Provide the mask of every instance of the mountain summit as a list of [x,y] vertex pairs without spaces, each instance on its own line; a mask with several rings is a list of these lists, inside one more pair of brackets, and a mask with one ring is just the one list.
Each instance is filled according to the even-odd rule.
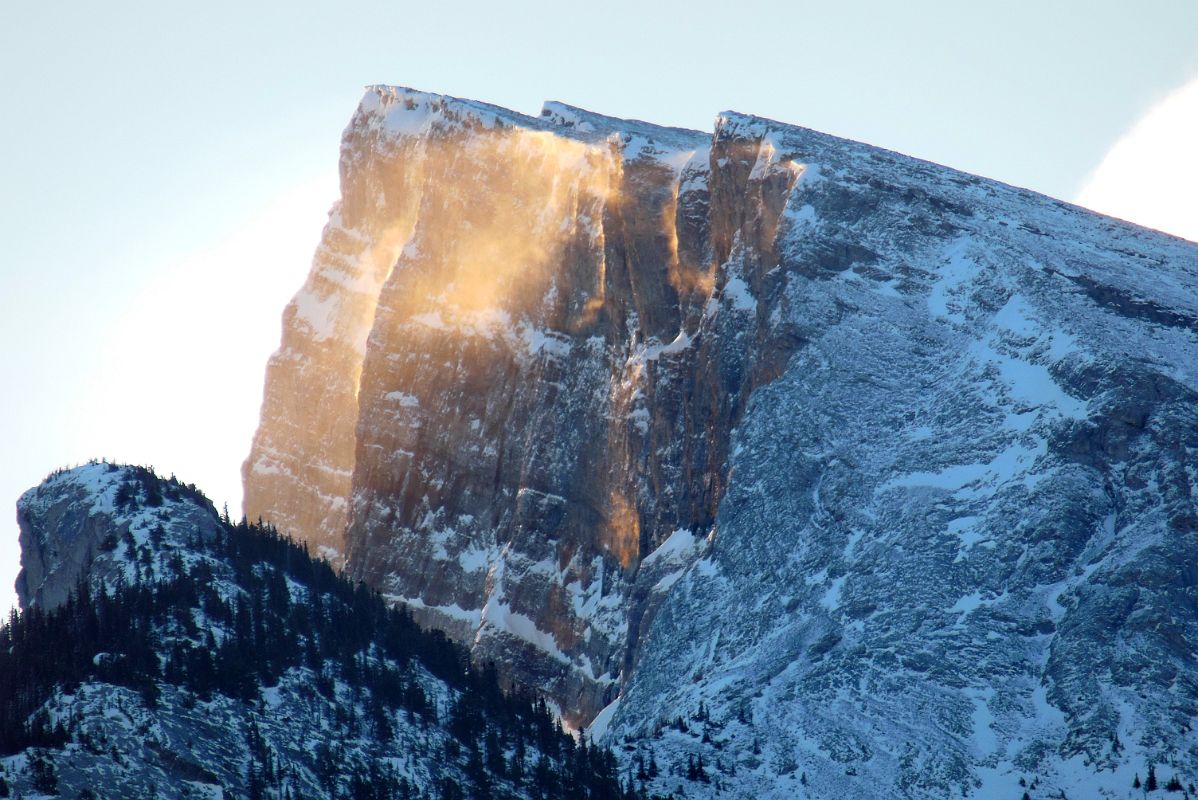
[[[551,102],[538,119],[474,102],[381,85],[368,90],[341,141],[341,191],[306,283],[284,313],[283,344],[268,366],[261,425],[244,468],[247,515],[266,518],[344,564],[351,574],[497,665],[503,680],[547,694],[567,720],[627,747],[629,763],[665,762],[722,797],[983,797],[1107,792],[1121,798],[1151,762],[1186,776],[1198,773],[1195,583],[1198,579],[1198,246],[1025,191],[901,155],[744,114],[721,113],[712,135],[610,118]],[[652,785],[674,789],[675,773]]]

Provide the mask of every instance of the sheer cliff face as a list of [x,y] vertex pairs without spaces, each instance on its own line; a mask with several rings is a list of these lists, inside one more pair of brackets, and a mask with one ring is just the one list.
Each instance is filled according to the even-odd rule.
[[[283,347],[270,364],[262,425],[246,467],[247,510],[347,555],[349,570],[496,662],[509,680],[544,690],[574,720],[638,742],[676,764],[696,754],[736,772],[745,797],[790,796],[801,775],[819,792],[879,797],[1011,792],[1023,774],[1072,793],[1101,768],[1117,783],[1170,748],[1198,748],[1175,727],[1198,710],[1198,623],[1192,610],[1198,522],[1191,488],[1198,479],[1198,248],[1032,194],[891,153],[757,118],[724,113],[711,136],[616,120],[551,103],[538,120],[475,103],[387,88],[370,90],[343,139],[343,192],[307,285],[286,313]],[[663,723],[702,705],[713,729],[709,742],[661,731]]]
[[[481,658],[495,658],[511,679],[545,688],[573,720],[586,720],[611,700],[648,604],[648,587],[635,588],[639,561],[676,530],[709,531],[723,487],[728,436],[754,384],[778,369],[795,341],[786,328],[762,329],[751,293],[770,259],[785,199],[804,170],[749,137],[701,134],[612,120],[553,103],[538,120],[473,103],[381,88],[370,92],[344,136],[342,201],[332,217],[308,283],[284,314],[284,345],[270,363],[262,424],[245,467],[246,511],[348,556],[352,572],[473,645]],[[734,250],[739,254],[732,271],[716,274]],[[728,165],[711,181],[711,163]]]
[[295,531],[327,557],[339,563],[343,560],[344,537],[354,460],[354,431],[357,420],[357,396],[367,338],[373,323],[379,292],[414,226],[422,185],[423,148],[420,141],[395,139],[369,128],[355,132],[350,128],[343,143],[341,167],[342,198],[332,210],[307,282],[284,312],[282,345],[268,363],[262,415],[251,453],[243,466],[244,508],[247,517],[271,519],[281,530]]

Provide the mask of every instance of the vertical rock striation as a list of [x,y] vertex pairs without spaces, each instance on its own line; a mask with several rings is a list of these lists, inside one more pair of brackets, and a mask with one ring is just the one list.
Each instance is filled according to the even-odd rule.
[[281,529],[296,532],[334,562],[342,563],[354,456],[354,438],[362,364],[381,289],[413,230],[424,184],[425,146],[419,137],[394,137],[376,120],[370,125],[370,109],[382,102],[370,95],[343,139],[340,167],[341,197],[331,211],[307,281],[283,313],[283,342],[268,364],[260,426],[242,470],[245,516],[269,518]]

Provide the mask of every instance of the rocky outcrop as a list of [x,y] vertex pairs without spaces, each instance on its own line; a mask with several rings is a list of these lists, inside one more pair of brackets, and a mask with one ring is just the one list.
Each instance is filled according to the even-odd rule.
[[20,497],[17,507],[22,567],[15,586],[21,608],[51,609],[65,602],[83,579],[95,589],[111,589],[162,573],[164,560],[192,539],[214,537],[220,521],[210,502],[192,486],[158,478],[151,470],[108,463],[94,463],[55,474]]
[[[422,188],[423,147],[418,139],[392,139],[376,128],[345,136],[341,165],[342,197],[332,209],[308,279],[284,312],[282,344],[267,366],[261,425],[255,435],[251,455],[243,464],[244,510],[248,518],[268,517],[282,530],[295,531],[332,562],[342,563],[354,454],[354,431],[357,419],[357,397],[363,359],[381,288],[413,228]],[[412,165],[408,172],[397,168],[397,164]]]
[[[369,91],[343,138],[341,225],[400,233],[378,238],[396,258],[366,281],[346,265],[346,281],[376,293],[359,358],[327,359],[311,341],[317,328],[289,309],[281,354],[294,364],[292,383],[268,380],[264,421],[246,469],[247,508],[346,554],[349,571],[496,662],[507,679],[546,691],[570,721],[596,725],[683,764],[688,754],[737,772],[745,796],[790,796],[792,778],[831,792],[848,780],[860,797],[1012,790],[1022,772],[1088,791],[1096,769],[1126,771],[1181,741],[1159,723],[1189,714],[1193,616],[1178,598],[1189,596],[1198,357],[1198,247],[974,176],[767,120],[726,112],[711,136],[604,117],[554,103],[537,119],[470,102],[379,86]],[[662,736],[667,722],[701,704],[715,737]],[[321,249],[306,293],[325,269]]]

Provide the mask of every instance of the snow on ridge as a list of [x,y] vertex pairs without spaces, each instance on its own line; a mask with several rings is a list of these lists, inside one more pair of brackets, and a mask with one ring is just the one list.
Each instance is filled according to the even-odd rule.
[[487,129],[508,126],[547,132],[592,144],[599,144],[612,135],[621,135],[627,152],[624,157],[631,160],[642,154],[654,155],[679,170],[695,150],[708,144],[710,135],[702,132],[656,125],[645,121],[607,116],[555,101],[546,101],[538,118],[488,103],[399,86],[379,84],[367,87],[359,106],[359,112],[388,134],[397,137],[420,137],[428,134],[436,127],[468,119]]
[[457,117],[467,117],[489,129],[501,123],[540,130],[547,128],[544,122],[516,111],[479,101],[471,100],[394,85],[377,84],[368,87],[359,107],[359,112],[379,121],[380,126],[393,135],[408,136],[427,133],[438,119],[444,119],[446,112]]
[[480,637],[488,627],[514,636],[530,644],[563,664],[572,665],[573,661],[561,650],[552,634],[538,628],[534,620],[526,615],[515,611],[506,603],[493,595],[480,612],[481,622],[479,632]]
[[573,128],[583,133],[593,133],[598,132],[594,124],[585,119],[585,115],[580,110],[566,104],[555,101],[546,101],[542,107],[541,116],[559,126]]
[[[116,494],[122,484],[128,481],[137,479],[137,468],[112,462],[93,461],[84,464],[56,471],[49,476],[40,484],[25,491],[20,497],[17,504],[19,508],[42,509],[62,496],[63,492],[74,489],[91,498],[90,514],[117,515]],[[194,501],[185,496],[177,500],[163,497],[163,505],[178,504],[197,505]],[[119,512],[127,516],[146,516],[145,509],[135,508],[129,512]]]
[[662,343],[655,338],[651,338],[648,343],[641,345],[629,360],[629,364],[643,363],[656,360],[663,356],[675,355],[689,349],[693,343],[692,337],[684,330],[680,330],[675,339],[668,343]]
[[406,606],[415,609],[437,612],[456,620],[468,623],[471,627],[477,629],[481,623],[481,609],[464,609],[456,604],[442,605],[429,604],[417,597],[410,597],[402,595],[383,593],[383,597],[388,603]]
[[664,146],[650,138],[637,134],[625,134],[621,135],[613,134],[616,144],[620,147],[622,156],[626,163],[642,159],[648,159],[658,161],[667,165],[676,173],[680,173],[691,161],[697,151],[696,147],[676,149]]
[[94,462],[55,472],[40,484],[25,491],[18,499],[18,507],[40,507],[51,498],[59,487],[74,486],[94,496],[93,511],[109,512],[113,509],[112,500],[116,487],[127,476],[124,468],[111,469],[111,465],[100,462]]
[[602,709],[591,722],[588,731],[592,741],[601,742],[608,729],[609,725],[619,707],[620,697],[618,697],[607,706]]
[[664,126],[640,120],[620,118],[601,114],[557,101],[548,101],[542,106],[541,117],[561,129],[571,129],[579,133],[603,138],[612,133],[623,134],[630,138],[642,139],[665,151],[691,150],[709,144],[710,134],[690,129]]

